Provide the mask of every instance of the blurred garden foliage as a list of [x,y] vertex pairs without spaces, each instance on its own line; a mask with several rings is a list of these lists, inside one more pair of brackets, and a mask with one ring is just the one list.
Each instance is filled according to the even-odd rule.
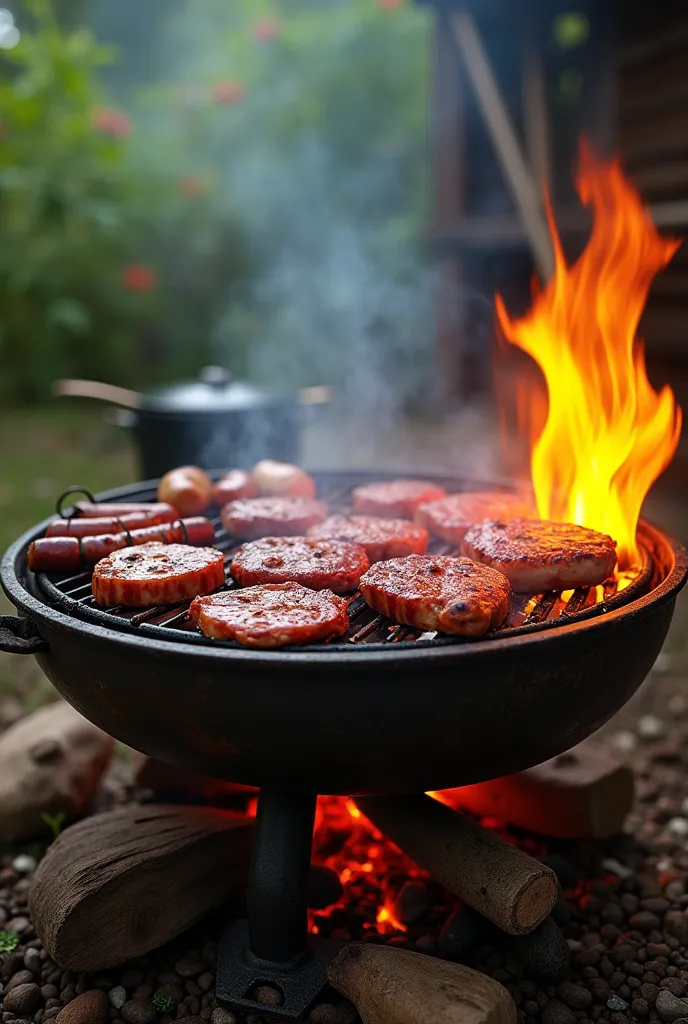
[[[223,361],[236,371],[306,383],[334,374],[354,333],[364,345],[379,334],[409,355],[422,310],[408,295],[420,293],[418,239],[425,196],[427,83],[427,15],[404,0],[292,0],[287,4],[247,0],[127,0],[55,4],[52,0],[24,0],[14,14],[22,34],[18,45],[0,53],[0,393],[6,401],[42,398],[55,377],[79,374],[137,387],[194,372],[208,360]],[[310,335],[300,359],[278,357],[306,333]],[[333,343],[317,365],[317,334]]]

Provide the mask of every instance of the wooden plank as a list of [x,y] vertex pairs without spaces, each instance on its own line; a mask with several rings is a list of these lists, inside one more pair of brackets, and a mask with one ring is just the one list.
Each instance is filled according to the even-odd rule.
[[30,911],[35,930],[51,957],[63,967],[78,971],[104,970],[146,953],[177,936],[237,891],[247,878],[254,821],[211,809],[162,805],[130,806],[87,818],[64,831],[49,848],[35,874],[30,895]]

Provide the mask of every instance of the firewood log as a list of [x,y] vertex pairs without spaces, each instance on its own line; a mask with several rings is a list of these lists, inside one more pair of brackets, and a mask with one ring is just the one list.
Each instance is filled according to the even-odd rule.
[[491,832],[429,796],[358,797],[357,803],[363,813],[398,846],[446,888],[457,895],[507,933],[516,935],[530,932],[548,916],[558,895],[558,884],[555,874],[549,868]]
[[247,877],[254,821],[208,808],[130,805],[123,808],[90,817],[67,829],[48,850],[35,873],[29,903],[34,927],[48,953],[60,966],[77,971],[91,971],[109,968],[146,953],[178,935],[237,891]]
[[328,980],[336,989],[355,1004],[364,1024],[451,1024],[515,1024],[516,1008],[506,989],[496,981],[466,967],[407,950],[374,944],[352,943],[343,948],[327,969]]

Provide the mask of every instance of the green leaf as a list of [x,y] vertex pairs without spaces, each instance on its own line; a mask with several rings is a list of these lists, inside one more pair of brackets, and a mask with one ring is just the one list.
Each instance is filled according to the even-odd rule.
[[20,938],[17,932],[10,930],[0,930],[0,952],[11,952],[15,950],[19,944]]

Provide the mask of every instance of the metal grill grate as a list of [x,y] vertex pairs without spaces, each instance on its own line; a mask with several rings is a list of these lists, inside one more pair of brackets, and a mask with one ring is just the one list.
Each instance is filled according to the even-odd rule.
[[[613,580],[596,587],[534,595],[513,594],[509,613],[503,625],[479,640],[445,636],[397,624],[370,608],[359,593],[352,595],[349,605],[350,626],[345,636],[320,645],[334,650],[358,645],[443,642],[448,643],[487,642],[491,639],[536,631],[601,614],[646,592],[651,587],[652,561],[644,551],[644,568],[621,591]],[[40,574],[37,578],[41,591],[50,602],[68,614],[106,626],[164,640],[216,645],[220,642],[203,637],[188,617],[189,602],[174,606],[156,606],[140,610],[122,607],[102,609],[95,604],[91,589],[91,571],[75,574]],[[230,537],[222,527],[218,509],[208,514],[216,530],[216,547],[225,553],[226,590],[235,587],[228,572],[233,555],[242,542]],[[347,486],[334,488],[321,494],[331,513],[350,514],[350,496],[354,483],[349,482]],[[443,542],[431,542],[429,553],[437,555],[459,554],[456,549]],[[136,492],[135,500],[150,500],[153,495]],[[236,647],[240,645],[227,642],[223,646]],[[456,485],[453,490],[464,490]]]

